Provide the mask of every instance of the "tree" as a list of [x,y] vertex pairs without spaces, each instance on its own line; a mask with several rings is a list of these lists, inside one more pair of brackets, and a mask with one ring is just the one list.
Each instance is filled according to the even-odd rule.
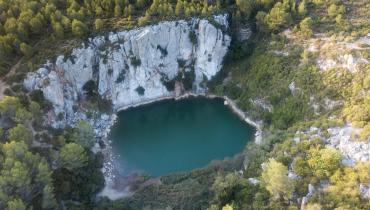
[[33,17],[30,21],[29,24],[30,22],[30,28],[32,32],[37,34],[41,32],[43,25],[43,23],[41,19],[40,20],[40,16],[35,16],[37,17]]
[[54,187],[53,189],[52,185],[47,185],[43,188],[42,197],[42,208],[45,209],[55,209],[57,205],[57,202],[54,196]]
[[5,36],[0,36],[0,55],[5,56],[10,54],[14,51],[12,45],[12,39],[7,35]]
[[136,5],[138,9],[143,9],[148,5],[149,1],[147,0],[137,0]]
[[266,22],[265,24],[265,19],[267,15],[265,12],[261,11],[259,11],[256,16],[255,19],[256,17],[256,23],[259,29],[262,30],[267,29]]
[[16,110],[15,121],[18,123],[22,123],[26,124],[28,122],[32,119],[32,114],[24,108],[18,108],[20,109]]
[[28,109],[34,119],[40,119],[42,114],[41,112],[41,108],[39,104],[37,102],[31,101],[29,106]]
[[5,32],[9,34],[17,34],[17,20],[13,17],[9,18],[8,18],[5,23],[4,26]]
[[270,9],[272,6],[276,1],[277,0],[259,0],[259,3],[266,9]]
[[28,25],[27,27],[26,23],[22,22],[18,22],[17,27],[17,34],[18,38],[22,41],[27,41],[29,36],[28,33]]
[[241,12],[247,16],[245,17],[249,17],[255,5],[254,6],[255,1],[251,0],[236,0],[236,3]]
[[128,15],[133,15],[135,11],[135,7],[131,4],[129,4],[128,9]]
[[340,165],[341,157],[340,153],[335,149],[333,148],[325,148],[321,149],[320,147],[317,147],[310,149],[308,155],[308,164],[312,170],[315,176],[322,178],[323,177],[327,177],[331,176]]
[[33,136],[32,132],[23,125],[21,124],[19,124],[15,127],[10,129],[9,132],[9,139],[11,140],[18,141],[22,141],[29,145],[31,145],[32,144]]
[[246,180],[241,177],[239,173],[233,172],[235,173],[230,173],[225,176],[217,176],[212,186],[212,189],[215,193],[215,199],[221,206],[226,204],[230,202],[234,199],[233,197],[236,192],[236,187],[243,188],[240,186],[245,186],[246,184]]
[[120,17],[122,14],[122,9],[120,5],[118,4],[117,3],[114,9],[114,13],[115,17]]
[[300,31],[303,37],[308,38],[312,36],[313,34],[312,28],[313,22],[311,18],[312,17],[308,17],[306,18],[301,21],[299,27],[300,25]]
[[21,199],[14,199],[12,200],[11,200],[7,202],[7,206],[6,210],[26,210],[26,207],[24,203]]
[[[0,171],[0,204],[7,204],[7,209],[21,209],[26,207],[35,199],[42,194],[45,185],[52,185],[51,172],[45,159],[41,158],[40,156],[29,151],[28,146],[23,142],[10,141],[4,144],[1,151],[3,155],[4,163]],[[14,197],[19,200],[15,202]]]
[[334,18],[339,15],[343,15],[345,12],[345,7],[344,5],[338,6],[334,3],[330,5],[327,10],[328,14],[329,17]]
[[21,43],[20,47],[20,51],[21,51],[23,55],[28,56],[30,56],[32,53],[32,47],[25,43]]
[[349,167],[344,167],[336,170],[329,180],[329,184],[325,190],[325,199],[329,200],[330,204],[324,207],[323,209],[328,209],[327,206],[343,206],[347,208],[336,208],[339,209],[369,209],[369,203],[365,203],[361,202],[362,198],[360,188],[361,183],[370,183],[370,162],[358,162],[355,166]]
[[335,4],[331,4],[328,8],[327,10],[329,17],[334,18],[337,14],[337,6]]
[[52,22],[52,27],[55,34],[57,38],[61,38],[60,39],[64,37],[64,29],[61,23],[57,22]]
[[72,32],[75,36],[79,37],[83,37],[86,34],[87,30],[87,26],[82,22],[76,19],[75,18],[72,22]]
[[184,9],[183,2],[182,0],[178,0],[175,8],[175,14],[178,16],[182,15],[184,13]]
[[298,10],[298,14],[302,17],[303,17],[307,14],[306,1],[304,0],[299,4]]
[[338,15],[337,15],[335,19],[336,23],[337,26],[342,30],[347,30],[349,24],[348,23],[346,19],[342,17],[344,16],[340,14]]
[[98,19],[95,20],[95,28],[96,30],[100,30],[104,28],[104,21],[102,21],[102,20],[98,18]]
[[18,98],[10,96],[5,96],[0,102],[0,111],[1,115],[12,118],[13,117],[15,116],[17,110],[22,107],[22,106]]
[[233,207],[231,205],[227,204],[221,208],[223,209],[221,210],[233,210]]
[[275,31],[280,29],[280,28],[285,26],[289,24],[291,20],[290,14],[287,12],[285,6],[281,3],[279,2],[274,5],[274,6],[271,10],[267,15],[265,19],[266,23],[271,30]]
[[95,142],[94,131],[90,124],[85,121],[80,121],[76,126],[72,134],[72,141],[73,141],[81,146],[89,149],[94,146]]
[[138,20],[138,24],[139,26],[143,26],[148,23],[149,18],[148,17],[150,16],[145,16],[147,15],[144,16],[139,18]]
[[87,164],[88,158],[86,152],[83,147],[75,143],[69,143],[62,147],[60,153],[60,162],[62,167],[68,169],[68,170],[72,170],[83,167]]
[[294,188],[293,182],[288,176],[288,172],[287,167],[273,159],[268,159],[270,160],[266,163],[266,167],[262,173],[262,180],[265,185],[266,188],[270,193],[273,197],[274,201],[282,198],[285,200],[289,200],[292,196],[292,195]]

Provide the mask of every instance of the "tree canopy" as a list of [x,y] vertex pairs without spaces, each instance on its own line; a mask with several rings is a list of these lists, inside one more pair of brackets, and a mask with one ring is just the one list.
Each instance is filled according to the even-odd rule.
[[262,179],[266,186],[266,188],[271,194],[273,198],[277,200],[280,199],[289,200],[292,196],[292,195],[294,188],[293,182],[288,176],[288,172],[287,167],[273,159],[268,159],[270,160],[266,163],[266,167],[264,170],[262,174]]

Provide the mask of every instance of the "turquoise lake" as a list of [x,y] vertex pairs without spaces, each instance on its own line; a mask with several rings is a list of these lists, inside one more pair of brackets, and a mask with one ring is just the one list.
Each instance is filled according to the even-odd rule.
[[175,172],[186,171],[206,166],[213,160],[221,160],[227,157],[231,157],[243,150],[247,142],[254,139],[255,129],[243,121],[226,106],[224,104],[222,99],[208,99],[200,97],[181,100],[167,100],[124,110],[118,113],[118,119],[116,123],[112,128],[110,136],[112,140],[113,154],[116,158],[115,163],[121,175],[128,175],[135,172],[144,172],[154,176],[159,176]]

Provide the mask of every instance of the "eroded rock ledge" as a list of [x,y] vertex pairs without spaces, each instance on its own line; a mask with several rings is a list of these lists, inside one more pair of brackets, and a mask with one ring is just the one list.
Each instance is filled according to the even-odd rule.
[[76,118],[77,111],[75,107],[79,100],[84,94],[84,86],[89,82],[95,86],[99,95],[105,99],[112,101],[113,107],[116,110],[164,98],[176,97],[186,90],[197,94],[206,92],[206,81],[210,80],[221,68],[224,57],[229,47],[231,38],[222,31],[228,27],[227,14],[213,17],[219,28],[204,19],[193,19],[189,21],[169,21],[150,26],[110,34],[89,39],[87,43],[82,44],[81,48],[74,49],[69,57],[59,55],[55,62],[46,64],[35,72],[29,74],[25,80],[24,85],[28,91],[41,90],[45,98],[52,103],[54,110],[51,125],[56,128],[61,128],[68,124],[71,125]]

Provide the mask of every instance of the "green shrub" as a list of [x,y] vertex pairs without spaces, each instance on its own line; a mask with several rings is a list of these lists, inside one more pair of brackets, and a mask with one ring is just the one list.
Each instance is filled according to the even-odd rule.
[[143,96],[145,92],[145,90],[142,86],[138,86],[135,90],[140,96]]
[[197,41],[197,36],[195,32],[196,31],[190,30],[188,36],[190,40],[193,45],[197,45],[198,39]]
[[132,58],[131,56],[130,62],[131,60],[131,65],[134,65],[132,66],[137,67],[141,65],[141,59],[134,56]]

